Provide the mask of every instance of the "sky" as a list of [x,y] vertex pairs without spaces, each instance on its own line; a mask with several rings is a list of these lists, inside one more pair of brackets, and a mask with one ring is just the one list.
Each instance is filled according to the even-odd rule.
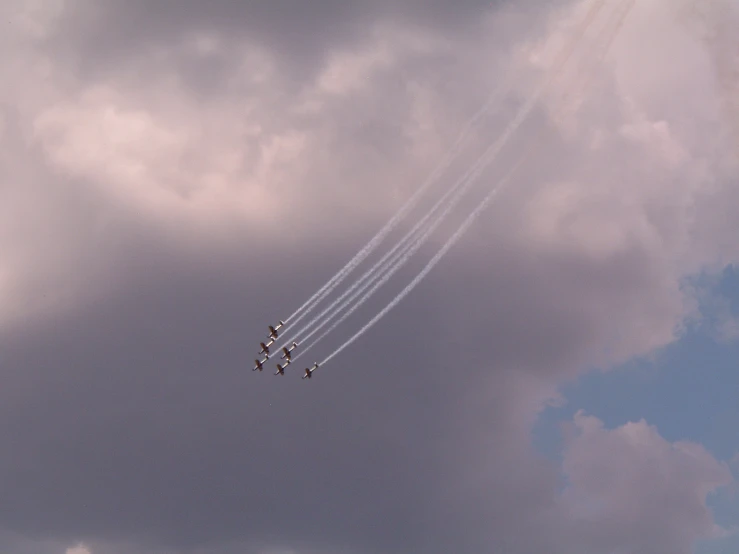
[[[0,497],[0,551],[21,554],[370,554],[381,553],[724,554],[739,547],[737,364],[739,329],[739,99],[739,6],[735,0],[635,0],[621,27],[615,24],[627,1],[257,0],[169,1],[9,0],[0,11],[0,191]],[[528,107],[527,115],[456,208],[400,272],[299,363],[324,360],[394,298],[513,166],[512,178],[426,278],[380,321],[306,381],[289,368],[285,377],[249,371],[267,325],[287,317],[329,279],[403,206],[453,146],[472,115],[480,112],[467,143],[422,204],[369,260],[374,262]],[[592,6],[598,15],[578,42],[573,37]],[[577,47],[562,67],[557,60],[568,45]]]

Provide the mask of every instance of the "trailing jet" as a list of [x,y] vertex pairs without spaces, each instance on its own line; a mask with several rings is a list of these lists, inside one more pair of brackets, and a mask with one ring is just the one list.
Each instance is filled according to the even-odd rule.
[[302,377],[303,379],[308,378],[312,378],[312,372],[316,370],[319,366],[318,362],[314,362],[314,366],[311,368],[306,368],[305,371],[305,375]]
[[260,342],[260,345],[262,349],[259,353],[260,354],[265,353],[267,358],[269,358],[269,346],[271,346],[275,341],[275,339],[271,339],[266,345],[264,342]]
[[262,371],[263,369],[263,364],[268,361],[268,357],[261,361],[260,362],[257,358],[255,361],[255,367],[253,368],[253,372],[257,370]]
[[278,338],[278,332],[276,332],[286,324],[281,320],[280,320],[278,325],[275,328],[271,325],[268,326],[270,332],[268,336],[268,338],[274,339]]
[[289,362],[291,359],[291,352],[298,346],[296,342],[293,342],[291,347],[290,348],[284,347],[282,348],[283,354],[281,357],[283,359],[287,359]]
[[285,363],[286,364],[282,365],[279,363],[277,365],[277,371],[274,375],[284,375],[284,372],[286,368],[291,362],[292,361],[288,359]]

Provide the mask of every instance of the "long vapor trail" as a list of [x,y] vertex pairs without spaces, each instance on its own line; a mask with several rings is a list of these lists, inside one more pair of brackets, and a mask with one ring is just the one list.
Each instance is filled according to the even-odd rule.
[[[340,302],[368,279],[373,278],[359,292],[364,289],[394,264],[398,256],[402,256],[417,238],[414,237],[439,208],[454,194],[460,186],[464,186],[467,179],[475,170],[480,163],[490,163],[483,160],[484,153],[472,168],[468,169],[466,174],[456,182],[414,227],[387,253],[369,269],[346,291],[337,299],[300,329],[287,341],[275,349],[279,350],[285,345],[306,340],[302,335],[320,320]],[[504,84],[498,87],[489,97],[486,103],[470,119],[443,161],[432,174],[429,180],[435,180],[451,162],[465,142],[470,130],[479,119],[491,110],[498,99],[510,86]],[[293,321],[285,320],[286,326],[292,326],[304,318],[309,312],[338,286],[341,282],[370,252],[369,250],[340,280],[338,274],[290,317],[293,319],[301,310],[305,311]],[[505,83],[511,80],[510,75]],[[367,244],[365,249],[371,245]],[[343,309],[344,304],[339,310]]]
[[[288,343],[305,340],[302,335],[320,320],[340,302],[365,282],[367,286],[372,283],[372,278],[381,275],[401,257],[418,239],[419,232],[439,208],[443,205],[453,196],[451,203],[455,204],[465,189],[459,190],[460,186],[464,185],[466,177],[473,171],[469,169],[466,174],[456,182],[454,186],[443,195],[429,211],[399,242],[368,270],[346,291],[318,315],[311,320],[290,339]],[[445,210],[442,215],[449,211]]]
[[[426,241],[431,234],[458,203],[480,173],[494,160],[505,145],[511,134],[520,123],[514,121],[498,140],[487,148],[485,152],[478,158],[471,168],[467,170],[429,211],[396,245],[358,279],[353,285],[331,304],[302,328],[290,339],[285,343],[302,342],[311,336],[330,321],[333,317],[390,268],[390,275],[399,269]],[[319,326],[306,336],[304,334],[356,289],[356,292],[328,316]],[[429,223],[423,234],[417,236],[433,215],[446,204],[445,208],[434,220]]]
[[[543,83],[498,139],[486,149],[471,168],[454,185],[453,190],[461,185],[462,189],[453,202],[458,201],[462,195],[486,167],[494,160],[510,138],[518,129],[535,105],[540,95],[550,84],[556,71],[568,61],[580,40],[606,1],[602,0],[593,5],[582,23],[577,37],[573,39],[571,48],[567,50],[550,71],[550,78]],[[388,281],[391,276],[400,269],[430,236],[432,232],[441,222],[452,209],[453,205],[447,207],[422,237],[408,249],[406,253],[380,280],[371,290],[367,293],[327,331],[311,344],[301,349],[301,355],[314,345],[350,315],[373,294],[381,286]],[[361,293],[361,290],[356,293],[328,318],[302,340],[307,339],[328,323],[331,318]]]
[[[349,309],[345,314],[315,340],[302,349],[300,355],[304,354],[342,323],[350,316],[400,269],[430,236],[434,229],[430,229],[403,257],[363,296],[359,300],[356,304]],[[324,322],[305,338],[306,339],[313,335],[325,325],[330,319]],[[523,160],[521,158],[514,168],[517,168]],[[351,299],[340,308],[343,309],[351,300]]]
[[479,206],[472,212],[458,229],[427,264],[419,274],[384,308],[349,339],[319,364],[321,366],[328,362],[349,346],[407,296],[410,292],[433,268],[449,250],[469,228],[482,211],[487,207],[501,189],[509,180],[524,160],[524,156],[521,156],[517,163],[504,178],[497,188],[491,191]]
[[600,40],[590,49],[590,58],[592,62],[587,70],[581,72],[582,76],[577,86],[571,87],[565,94],[565,101],[568,104],[559,109],[558,119],[577,111],[582,101],[582,98],[570,98],[576,91],[580,91],[583,96],[592,84],[596,68],[601,65],[616,38],[619,34],[625,22],[626,18],[635,4],[636,0],[623,0],[620,11],[616,10],[612,19],[606,20],[599,37]]
[[423,184],[406,202],[375,236],[338,272],[303,304],[285,320],[285,326],[294,325],[299,321],[329,294],[363,261],[371,254],[394,229],[398,224],[417,204],[425,192],[434,184],[444,171],[452,162],[466,141],[472,128],[491,108],[499,99],[502,93],[506,90],[507,84],[504,83],[498,86],[489,96],[486,102],[466,123],[455,142],[442,161],[433,171]]
[[[397,272],[427,241],[433,233],[459,202],[468,188],[491,160],[487,159],[484,164],[478,166],[476,170],[468,173],[460,180],[464,185],[436,219],[428,225],[422,235],[386,263],[376,277],[367,281],[363,286],[347,299],[324,320],[300,341],[305,341],[315,334],[373,283],[374,285],[356,304],[325,332],[308,346],[301,348],[301,354],[308,350],[356,310]],[[335,305],[343,297],[334,302]]]
[[[475,113],[465,126],[455,144],[442,162],[422,186],[406,203],[375,237],[343,268],[328,282],[286,320],[286,327],[295,324],[309,313],[318,303],[335,289],[385,238],[417,203],[424,192],[429,188],[442,172],[451,162],[466,139],[467,134],[476,121],[480,119],[494,103],[501,92],[505,90],[505,86],[500,86],[490,96],[486,104]],[[606,0],[596,0],[581,23],[580,35],[584,34],[602,7]]]
[[[505,186],[525,158],[525,154],[533,147],[534,141],[524,151],[515,165],[500,182],[496,188],[492,190],[479,206],[468,217],[455,233],[409,285],[404,288],[385,308],[345,343],[325,359],[322,364],[327,362],[347,347],[358,338],[395,306],[418,284],[467,230],[477,217],[494,198],[497,193]],[[606,53],[622,26],[635,1],[636,0],[627,0],[624,5],[624,9],[617,19],[616,24],[606,36],[605,46],[598,53],[600,58],[604,57]],[[318,342],[352,313],[368,298],[377,287],[368,293],[337,322],[317,339],[302,350],[301,354],[305,352]],[[530,105],[535,103],[539,95],[548,84],[548,79],[530,101]],[[560,64],[564,65],[572,53],[574,47]],[[527,114],[528,112],[525,108],[522,113]],[[592,21],[591,17],[585,19]]]
[[[524,106],[499,138],[485,150],[468,171],[454,184],[452,188],[431,210],[433,212],[443,203],[450,194],[461,188],[452,202],[456,203],[462,195],[486,167],[494,160],[531,111],[542,92],[549,86],[557,71],[568,61],[578,44],[580,40],[602,8],[606,0],[599,0],[593,4],[580,26],[577,34],[571,44],[571,48],[564,51],[551,70],[549,79],[545,80],[529,101]],[[296,337],[309,329],[344,298],[348,295],[370,276],[375,270],[392,253],[388,253],[385,257],[368,271],[350,289],[346,291],[326,309],[312,320],[297,333]],[[410,253],[405,255],[382,279],[380,284],[384,284],[418,249],[430,237],[430,232],[426,232],[414,245],[408,247]],[[370,281],[330,315],[328,319],[322,322],[319,327],[299,340],[304,341],[324,326],[340,311],[366,288],[373,281]],[[436,228],[452,208],[448,206],[432,225]],[[420,223],[400,241],[404,242],[420,227]],[[375,278],[379,278],[382,274],[392,263],[392,261],[383,266]],[[361,300],[360,304],[380,287],[376,286]],[[301,353],[306,351],[305,347],[301,349]],[[392,251],[400,247],[399,243]],[[297,339],[293,338],[288,343]]]

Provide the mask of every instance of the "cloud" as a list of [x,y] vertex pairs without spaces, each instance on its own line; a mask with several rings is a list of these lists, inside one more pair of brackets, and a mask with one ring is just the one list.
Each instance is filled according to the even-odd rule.
[[[736,258],[736,191],[729,140],[713,132],[726,106],[726,90],[703,40],[684,31],[667,0],[639,1],[603,64],[578,63],[563,73],[470,195],[402,276],[409,279],[531,140],[537,141],[516,181],[417,290],[315,380],[266,378],[250,373],[251,341],[265,334],[264,326],[299,305],[401,205],[453,143],[465,120],[498,89],[498,108],[476,123],[465,151],[436,189],[442,190],[475,159],[531,94],[563,42],[562,26],[573,32],[588,5],[564,1],[545,8],[535,0],[501,7],[470,0],[457,4],[406,2],[269,3],[162,4],[160,11],[140,2],[5,3],[12,31],[0,37],[0,47],[15,54],[0,60],[0,180],[0,349],[3,353],[0,440],[13,446],[13,455],[0,460],[0,480],[5,484],[0,528],[69,545],[81,537],[94,553],[259,551],[279,546],[299,552],[474,552],[499,548],[514,552],[687,551],[694,540],[715,532],[704,496],[729,482],[722,465],[694,444],[668,443],[644,422],[606,431],[594,417],[578,415],[560,467],[537,456],[531,444],[531,426],[565,379],[651,353],[674,340],[696,302],[684,278]],[[384,290],[315,353],[328,353],[392,296]],[[592,33],[574,60],[603,46]],[[571,486],[559,495],[560,468]]]
[[[349,47],[367,36],[378,21],[401,21],[407,26],[422,26],[447,35],[461,33],[474,23],[479,14],[501,4],[471,0],[460,1],[452,10],[446,2],[409,0],[399,2],[356,0],[345,2],[324,0],[307,5],[293,0],[281,0],[271,3],[254,1],[240,2],[217,0],[205,11],[199,3],[190,1],[176,4],[164,4],[161,12],[153,13],[146,2],[135,1],[126,4],[115,1],[101,3],[79,2],[78,9],[69,11],[60,19],[57,33],[52,43],[68,48],[68,56],[82,59],[98,71],[105,71],[101,66],[111,63],[122,65],[146,51],[166,49],[171,42],[199,35],[219,35],[227,38],[248,36],[254,43],[268,50],[300,78],[314,71],[333,50]],[[229,67],[228,63],[205,71],[215,71],[216,76]]]
[[606,430],[597,418],[577,413],[573,423],[573,432],[564,451],[563,468],[569,481],[562,497],[573,517],[576,534],[584,549],[591,552],[609,552],[621,550],[639,553],[690,553],[698,539],[724,536],[724,531],[713,523],[713,517],[706,503],[707,496],[716,490],[734,482],[728,466],[718,462],[700,445],[682,441],[669,443],[660,436],[655,428],[642,421],[629,423],[614,430]]
[[686,26],[706,43],[715,69],[715,78],[720,85],[722,108],[722,120],[719,124],[721,129],[733,136],[735,163],[739,158],[739,104],[737,104],[737,93],[739,87],[739,46],[735,33],[730,32],[739,21],[739,8],[729,0],[717,0],[712,2],[685,2],[681,15]]

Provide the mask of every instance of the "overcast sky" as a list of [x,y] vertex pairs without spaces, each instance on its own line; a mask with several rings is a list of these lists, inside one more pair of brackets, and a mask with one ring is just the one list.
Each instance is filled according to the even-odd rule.
[[0,445],[0,550],[17,554],[365,554],[394,553],[711,554],[736,550],[739,437],[735,432],[739,317],[739,133],[739,7],[735,0],[637,0],[604,60],[597,56],[622,1],[608,0],[565,71],[543,94],[498,161],[483,172],[473,191],[399,275],[299,363],[323,359],[374,315],[415,275],[516,158],[527,156],[510,184],[434,271],[390,314],[308,380],[249,371],[267,325],[288,316],[354,255],[420,185],[449,149],[469,118],[498,90],[497,102],[471,133],[470,144],[432,192],[447,189],[530,99],[594,2],[443,0],[157,0],[8,0],[0,8]]

